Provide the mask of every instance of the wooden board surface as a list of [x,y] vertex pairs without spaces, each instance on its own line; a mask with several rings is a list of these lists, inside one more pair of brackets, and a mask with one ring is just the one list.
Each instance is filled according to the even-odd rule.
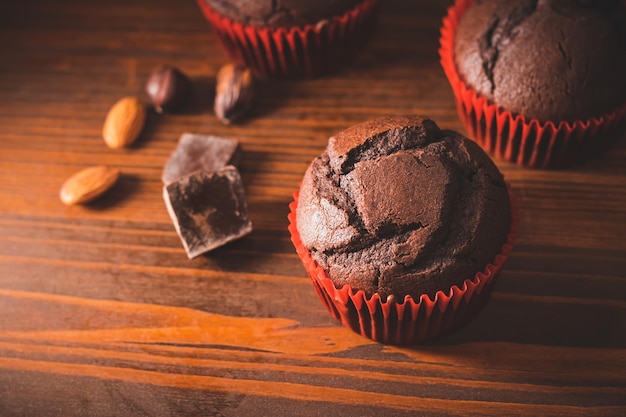
[[[451,91],[438,62],[438,32],[448,1],[383,1],[378,29],[368,47],[353,66],[317,80],[259,83],[254,111],[241,125],[223,126],[212,113],[214,75],[227,61],[194,1],[156,0],[89,2],[74,0],[28,0],[0,5],[0,416],[262,416],[417,416],[617,416],[626,414],[626,145],[624,140],[596,159],[564,171],[527,170],[498,160],[521,209],[518,241],[487,308],[468,327],[435,345],[407,348],[380,345],[350,332],[334,321],[319,302],[290,241],[287,228],[288,205],[309,162],[323,150],[330,135],[374,116],[414,113],[429,115],[442,127],[462,131]],[[183,131],[217,135],[240,140],[244,153],[240,166],[255,230],[250,236],[192,261],[187,258],[162,201],[160,174]],[[137,95],[146,100],[143,86],[151,70],[160,63],[174,64],[193,77],[195,97],[182,114],[150,116],[137,145],[122,151],[107,149],[100,134],[107,109],[122,96]],[[81,168],[99,164],[111,165],[123,171],[121,180],[106,196],[86,206],[65,207],[57,198],[62,181]]]

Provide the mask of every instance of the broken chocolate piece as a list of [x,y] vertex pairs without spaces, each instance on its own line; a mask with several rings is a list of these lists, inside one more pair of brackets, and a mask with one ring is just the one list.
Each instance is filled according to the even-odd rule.
[[168,211],[185,249],[190,259],[244,236],[252,231],[252,225],[249,219],[244,189],[239,172],[234,166],[228,166],[216,172],[209,172],[199,171],[164,186],[163,192],[165,201]]
[[228,165],[237,165],[239,159],[240,149],[237,141],[229,139],[214,136],[185,133],[180,138],[177,147],[165,165],[162,175],[162,181],[166,185],[197,171],[213,172],[219,170]]

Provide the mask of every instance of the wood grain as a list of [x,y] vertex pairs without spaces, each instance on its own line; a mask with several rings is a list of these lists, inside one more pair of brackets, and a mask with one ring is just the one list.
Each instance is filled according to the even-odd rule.
[[[447,81],[438,63],[438,28],[449,2],[388,0],[381,6],[380,23],[370,44],[353,65],[322,79],[298,81],[259,81],[254,111],[243,122],[226,127],[212,114],[214,76],[226,59],[194,1],[156,0],[85,2],[74,0],[29,0],[0,5],[0,384],[0,416],[259,416],[355,416],[626,416],[626,139],[599,157],[564,171],[528,170],[497,160],[521,208],[518,241],[487,307],[468,327],[441,342],[427,346],[402,348],[380,345],[350,332],[335,322],[319,303],[286,232],[288,205],[309,162],[323,150],[329,136],[351,125],[375,116],[411,113],[430,115],[442,127],[463,131]],[[161,199],[161,169],[184,131],[239,139],[244,152],[240,168],[247,193],[254,233],[194,261],[187,258]],[[194,80],[194,98],[180,113],[160,115],[150,111],[143,134],[130,149],[111,150],[100,135],[106,111],[121,97],[135,94],[147,102],[144,85],[151,70],[159,64],[177,65]],[[87,205],[67,207],[57,199],[62,182],[81,168],[104,164],[122,170],[120,180],[105,196]]]

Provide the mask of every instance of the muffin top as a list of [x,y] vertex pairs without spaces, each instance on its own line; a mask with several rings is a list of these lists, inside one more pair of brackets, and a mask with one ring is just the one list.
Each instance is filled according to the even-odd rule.
[[465,279],[472,278],[499,254],[510,230],[511,210],[507,188],[499,171],[487,155],[473,142],[452,131],[443,131],[430,119],[414,116],[398,116],[377,119],[353,126],[331,138],[325,151],[311,163],[303,178],[296,214],[296,224],[302,243],[339,289],[346,284],[357,290],[364,290],[368,296],[378,292],[384,301],[391,295],[400,302],[409,294],[416,300],[424,293],[433,296],[437,290],[448,291],[452,285],[461,285]]
[[322,20],[341,14],[358,4],[360,0],[204,0],[212,9],[221,15],[235,21],[256,26],[283,27],[304,26],[308,24],[316,24]]
[[476,0],[462,16],[457,29],[454,46],[455,62],[461,79],[481,95],[506,110],[542,121],[565,121],[584,120],[612,111],[626,103],[626,14],[623,1],[612,0]]

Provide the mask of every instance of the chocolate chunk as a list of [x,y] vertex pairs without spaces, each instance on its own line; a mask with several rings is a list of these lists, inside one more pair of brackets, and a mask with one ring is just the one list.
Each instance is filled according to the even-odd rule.
[[168,211],[185,249],[190,259],[244,236],[252,231],[252,225],[248,217],[247,207],[244,190],[239,172],[234,166],[228,166],[216,172],[198,171],[166,185],[163,190],[164,198]]
[[186,133],[181,136],[177,147],[165,165],[162,175],[162,181],[166,185],[192,173],[199,171],[212,172],[219,170],[228,165],[237,165],[239,159],[240,149],[237,141],[229,139],[212,136]]

